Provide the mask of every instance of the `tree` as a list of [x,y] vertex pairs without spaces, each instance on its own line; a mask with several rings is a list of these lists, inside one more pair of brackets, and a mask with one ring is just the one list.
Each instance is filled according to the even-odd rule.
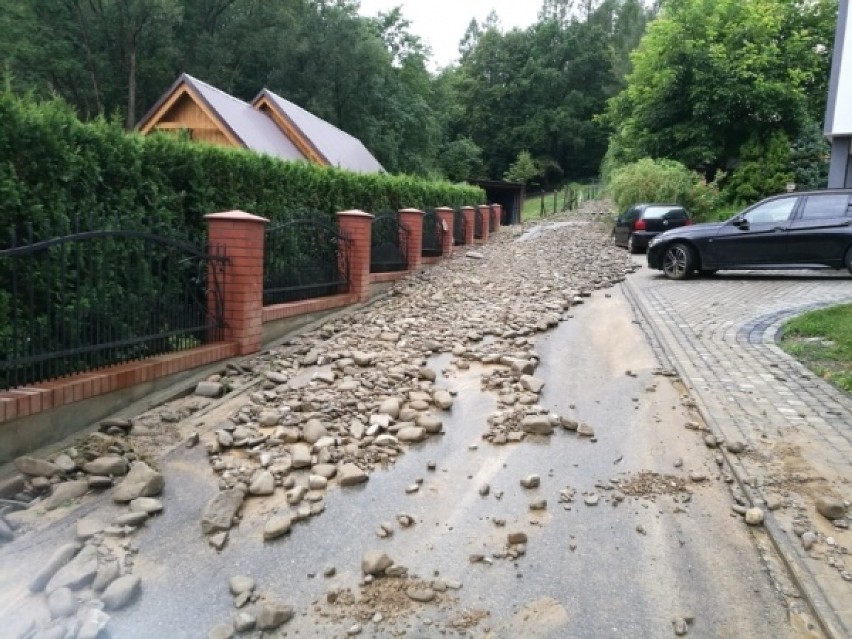
[[483,177],[482,168],[482,149],[471,140],[465,137],[454,140],[447,144],[440,156],[441,168],[447,179],[456,182],[471,180]]
[[527,184],[534,178],[540,175],[540,170],[536,165],[528,151],[524,150],[519,153],[516,160],[510,167],[503,177],[507,181]]
[[837,6],[834,0],[673,0],[664,4],[659,17],[650,26],[633,58],[634,66],[624,90],[610,102],[604,119],[614,130],[609,160],[622,164],[644,156],[673,158],[712,177],[716,170],[729,168],[739,155],[740,147],[748,138],[768,139],[778,131],[793,137],[805,121],[821,119],[826,92],[815,98],[816,78],[827,78],[830,60],[824,53],[831,48],[833,29],[831,6]]

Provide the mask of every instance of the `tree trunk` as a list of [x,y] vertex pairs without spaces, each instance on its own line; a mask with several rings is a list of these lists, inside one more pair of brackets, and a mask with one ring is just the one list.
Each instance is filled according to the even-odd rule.
[[129,61],[128,96],[126,126],[126,130],[132,130],[136,123],[135,107],[136,103],[136,52],[135,47],[131,47]]

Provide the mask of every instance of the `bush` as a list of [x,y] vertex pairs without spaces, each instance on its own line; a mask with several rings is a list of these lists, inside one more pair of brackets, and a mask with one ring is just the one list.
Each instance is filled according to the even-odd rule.
[[725,193],[731,201],[755,202],[765,197],[784,191],[787,184],[794,180],[794,174],[790,167],[790,144],[786,135],[780,131],[775,133],[765,140],[755,137],[750,138],[740,149],[740,163],[731,175],[728,183],[725,187]]
[[665,159],[656,160],[649,158],[644,158],[638,161],[613,170],[609,188],[618,207],[623,209],[635,203],[644,202],[676,203],[684,205],[697,220],[707,219],[718,206],[720,197],[717,183],[721,176],[708,184],[701,175],[690,170],[678,162]]
[[[168,233],[199,240],[204,234],[204,214],[239,208],[279,223],[301,210],[317,211],[335,225],[334,212],[350,208],[373,212],[390,208],[452,206],[484,203],[484,192],[479,188],[388,174],[361,174],[299,162],[289,162],[243,150],[192,143],[178,136],[163,133],[147,137],[123,132],[120,123],[103,120],[82,124],[69,106],[58,100],[42,103],[16,97],[7,92],[0,97],[0,228],[23,235],[31,223],[35,240],[46,239],[78,219],[84,228],[168,229]],[[0,237],[0,250],[10,244],[8,235]]]

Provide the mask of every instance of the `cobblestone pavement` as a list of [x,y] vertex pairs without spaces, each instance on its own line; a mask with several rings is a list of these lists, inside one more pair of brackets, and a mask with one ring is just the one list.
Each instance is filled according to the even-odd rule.
[[[815,511],[815,501],[822,493],[852,500],[852,399],[785,354],[775,343],[784,321],[810,309],[852,300],[852,283],[848,273],[791,271],[782,274],[732,273],[684,282],[667,281],[659,272],[641,269],[624,283],[624,290],[649,328],[649,335],[689,388],[709,428],[726,441],[740,440],[747,444],[747,453],[727,456],[749,501],[769,507],[766,525],[774,544],[820,619],[828,637],[852,638],[852,560],[849,555],[852,542],[850,531],[834,526]],[[807,552],[800,536],[808,529],[821,541]]]

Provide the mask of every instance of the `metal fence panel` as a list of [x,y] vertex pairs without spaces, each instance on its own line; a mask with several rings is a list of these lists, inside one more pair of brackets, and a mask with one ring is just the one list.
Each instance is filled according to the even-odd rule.
[[438,257],[442,255],[443,240],[445,233],[441,220],[434,209],[427,209],[424,213],[423,220],[422,253],[422,257]]
[[409,231],[399,223],[398,214],[394,212],[383,212],[374,218],[372,226],[372,237],[370,273],[379,273],[403,271],[407,269],[408,261],[407,252]]

